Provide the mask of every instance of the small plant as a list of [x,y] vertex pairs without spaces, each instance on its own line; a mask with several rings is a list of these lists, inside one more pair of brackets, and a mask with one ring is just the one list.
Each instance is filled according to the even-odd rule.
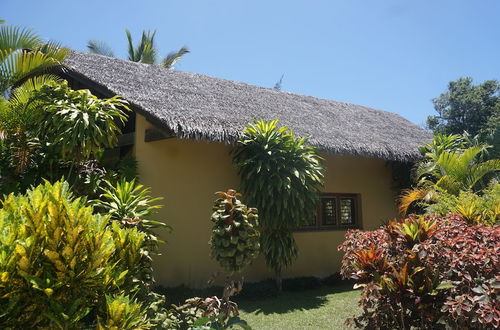
[[227,271],[231,273],[239,272],[251,263],[258,255],[260,251],[258,224],[257,208],[249,208],[240,201],[241,195],[230,189],[226,192],[219,192],[215,194],[219,197],[215,202],[211,219],[214,224],[212,229],[211,246],[211,256]]
[[433,234],[436,227],[436,222],[428,220],[423,217],[416,218],[410,218],[404,219],[399,222],[394,221],[390,221],[388,231],[391,232],[398,231],[401,236],[406,240],[408,245],[411,247],[420,242],[427,240]]
[[252,330],[247,322],[239,318],[239,313],[237,304],[229,299],[234,295],[238,294],[242,289],[242,282],[230,282],[225,287],[221,298],[214,296],[206,298],[200,298],[198,297],[187,299],[183,305],[179,306],[172,305],[170,316],[171,322],[169,328],[186,329],[200,329],[216,330],[231,329],[237,326],[246,330]]
[[147,322],[147,315],[146,315],[142,307],[141,303],[133,300],[128,296],[122,294],[118,295],[106,295],[106,305],[105,316],[99,319],[97,330],[126,330],[149,329],[153,326]]
[[160,197],[152,198],[149,194],[151,189],[136,183],[135,178],[129,181],[122,179],[115,184],[105,180],[105,186],[99,200],[94,201],[96,207],[105,213],[110,215],[112,220],[118,221],[123,225],[129,227],[137,227],[142,231],[152,234],[153,229],[161,227],[166,227],[165,223],[148,219],[151,216],[155,214],[157,209],[163,207],[154,203],[164,199]]
[[[119,250],[117,261],[127,264],[125,269],[129,272],[126,284],[142,302],[150,321],[157,326],[165,322],[167,310],[163,307],[165,298],[151,291],[151,286],[154,282],[152,259],[154,255],[158,255],[159,244],[163,242],[159,239],[157,229],[171,229],[165,223],[149,219],[161,206],[155,203],[163,198],[153,198],[149,195],[150,189],[136,183],[135,178],[129,181],[122,179],[115,184],[105,180],[106,187],[102,189],[103,193],[100,195],[100,199],[93,202],[97,210],[110,216],[112,228],[125,228],[130,229],[120,235],[114,234]],[[139,241],[132,238],[137,235],[143,235],[143,240]],[[140,254],[139,259],[135,253]]]

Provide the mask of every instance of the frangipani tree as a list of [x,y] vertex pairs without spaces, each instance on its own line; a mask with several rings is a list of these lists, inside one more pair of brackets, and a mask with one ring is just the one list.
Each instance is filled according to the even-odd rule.
[[297,248],[292,232],[314,216],[318,198],[318,188],[323,183],[324,169],[314,147],[306,146],[307,139],[296,137],[288,127],[277,127],[277,120],[266,122],[262,120],[257,120],[252,124],[247,126],[234,151],[234,162],[239,171],[242,189],[247,203],[258,209],[261,235],[261,250],[265,257],[267,266],[275,272],[278,287],[281,291],[281,276],[282,270],[291,264],[297,256]]

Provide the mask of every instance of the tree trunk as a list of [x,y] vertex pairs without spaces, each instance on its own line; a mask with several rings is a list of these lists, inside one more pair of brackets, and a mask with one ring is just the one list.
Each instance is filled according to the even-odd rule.
[[283,292],[282,291],[282,280],[281,271],[276,271],[275,274],[276,285],[279,293]]

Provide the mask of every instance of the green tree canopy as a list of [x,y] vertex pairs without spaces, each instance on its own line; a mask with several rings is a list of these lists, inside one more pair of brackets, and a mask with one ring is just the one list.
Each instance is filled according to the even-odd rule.
[[498,152],[500,140],[500,82],[497,80],[488,80],[478,85],[474,85],[471,77],[465,77],[448,83],[448,90],[432,101],[438,114],[427,117],[427,125],[434,133],[447,134],[462,134],[466,132],[473,136],[479,135],[481,141],[492,144]]

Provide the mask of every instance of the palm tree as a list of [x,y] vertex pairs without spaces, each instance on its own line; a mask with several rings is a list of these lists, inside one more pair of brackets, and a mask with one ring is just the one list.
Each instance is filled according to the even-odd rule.
[[34,118],[37,114],[36,104],[30,101],[32,93],[48,82],[61,80],[59,78],[48,73],[49,69],[63,62],[69,50],[54,43],[46,43],[32,30],[15,26],[3,25],[0,28],[0,137],[3,146],[6,139],[11,139],[15,146],[14,161],[18,171],[22,171],[27,165],[32,147],[27,133],[34,122]]
[[[156,31],[152,32],[144,30],[140,41],[137,45],[134,45],[130,31],[126,29],[126,34],[128,42],[128,60],[135,62],[139,62],[149,64],[158,64],[163,67],[172,69],[176,62],[182,58],[186,54],[190,52],[186,46],[182,47],[177,51],[171,52],[162,60],[158,63],[157,52],[154,40]],[[87,45],[88,50],[92,53],[107,56],[114,57],[114,53],[111,47],[102,41],[96,40],[90,40]]]
[[[7,98],[8,91],[18,87],[32,77],[47,75],[49,69],[62,63],[67,56],[68,50],[52,42],[46,43],[36,34],[31,30],[15,26],[3,25],[0,28],[0,94]],[[33,81],[30,83],[33,88]]]
[[436,136],[432,144],[428,144],[423,148],[429,152],[425,153],[426,158],[417,168],[417,176],[418,182],[416,187],[405,191],[401,196],[399,208],[402,215],[406,214],[408,209],[412,203],[421,200],[428,202],[435,201],[441,193],[450,194],[455,196],[459,195],[460,191],[474,191],[478,184],[486,175],[500,170],[500,159],[493,159],[482,162],[477,161],[478,157],[490,147],[486,145],[476,145],[463,149],[463,145],[460,141],[460,136],[453,136],[446,138],[440,136]]

